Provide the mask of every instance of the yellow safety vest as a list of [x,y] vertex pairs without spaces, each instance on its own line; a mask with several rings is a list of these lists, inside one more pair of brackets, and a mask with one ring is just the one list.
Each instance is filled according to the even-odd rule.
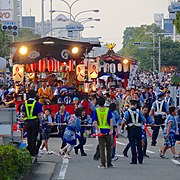
[[33,116],[33,112],[35,105],[35,103],[38,101],[34,100],[32,104],[28,104],[28,101],[25,101],[26,116],[25,118],[24,116],[24,120],[32,120],[37,119],[37,116]]
[[98,108],[96,108],[97,115],[98,119],[98,127],[104,129],[110,129],[110,126],[107,121],[108,114],[109,108],[105,107],[104,106],[104,111],[102,111]]

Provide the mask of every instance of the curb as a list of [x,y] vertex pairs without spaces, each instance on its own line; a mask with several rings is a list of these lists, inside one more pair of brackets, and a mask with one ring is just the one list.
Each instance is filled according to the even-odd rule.
[[23,177],[19,178],[19,180],[24,180],[28,178],[26,177],[28,177],[33,173],[34,169],[34,168],[38,166],[37,157],[33,157],[32,161],[32,165],[30,169],[28,171]]

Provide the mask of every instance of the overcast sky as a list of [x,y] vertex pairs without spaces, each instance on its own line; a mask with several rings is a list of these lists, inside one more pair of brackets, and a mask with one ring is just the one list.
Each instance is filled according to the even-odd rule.
[[[87,17],[99,18],[102,20],[99,22],[92,22],[86,23],[86,26],[96,26],[92,29],[86,28],[83,33],[83,36],[87,36],[91,37],[95,36],[98,37],[102,37],[101,41],[105,43],[108,42],[112,42],[116,43],[116,50],[120,48],[122,44],[122,40],[123,32],[127,26],[138,26],[142,24],[149,24],[153,23],[154,13],[164,13],[166,18],[168,15],[168,4],[169,0],[80,0],[79,2],[75,3],[72,9],[73,16],[79,12],[85,10],[94,9],[98,9],[101,11],[98,13],[85,13],[78,18]],[[41,21],[41,0],[23,0],[23,15],[29,15],[31,10],[31,14],[36,16],[36,21]],[[66,4],[60,0],[53,0],[53,10],[60,10],[69,11]],[[45,19],[49,19],[49,4],[50,0],[45,0]],[[67,2],[71,3],[75,0],[66,0]],[[53,18],[58,15],[58,13],[54,13]]]

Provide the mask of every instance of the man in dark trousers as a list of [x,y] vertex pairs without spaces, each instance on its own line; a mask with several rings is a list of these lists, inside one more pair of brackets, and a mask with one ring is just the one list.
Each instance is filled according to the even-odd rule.
[[26,127],[27,135],[27,141],[28,143],[27,150],[30,152],[31,156],[35,156],[36,154],[36,142],[38,134],[40,122],[42,110],[42,105],[38,102],[35,100],[36,94],[37,93],[33,90],[30,90],[28,93],[28,97],[29,99],[25,101],[25,103],[22,110],[24,113],[24,119]]
[[105,102],[105,99],[102,97],[101,96],[98,100],[99,107],[94,110],[92,118],[96,129],[99,136],[98,139],[100,151],[101,165],[97,167],[100,168],[106,168],[105,152],[105,148],[106,146],[107,156],[107,166],[108,168],[113,167],[113,164],[111,162],[111,137],[113,132],[112,117],[112,113],[109,109],[109,108],[104,106]]
[[155,126],[153,129],[152,139],[151,146],[156,146],[158,136],[160,127],[163,129],[164,129],[164,125],[163,125],[165,121],[167,114],[169,110],[169,108],[168,104],[165,100],[165,94],[166,93],[162,92],[158,95],[158,99],[157,100],[153,102],[152,107],[150,112],[150,116],[154,117],[154,121],[156,125],[162,125],[160,126]]
[[138,156],[138,160],[141,165],[143,162],[142,141],[141,143],[142,137],[142,124],[146,121],[142,113],[138,108],[137,110],[137,100],[130,100],[130,107],[124,114],[124,116],[122,124],[122,132],[124,129],[125,125],[127,125],[128,134],[128,138],[131,146],[132,159],[131,164],[137,164],[137,158],[136,147],[137,145]]

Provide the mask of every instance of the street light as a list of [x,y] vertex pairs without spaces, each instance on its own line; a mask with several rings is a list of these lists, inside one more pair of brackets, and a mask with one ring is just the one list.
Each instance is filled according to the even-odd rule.
[[158,37],[158,42],[159,46],[158,44],[159,54],[159,59],[158,63],[159,67],[158,65],[159,69],[158,67],[159,74],[161,71],[161,35],[169,35],[169,33],[157,33]]
[[[87,12],[99,12],[99,10],[85,10],[85,11],[82,11],[78,13],[74,16],[70,12],[67,11],[63,11],[63,10],[51,10],[49,11],[51,14],[56,12],[60,12],[60,13],[66,13],[66,14],[69,14],[71,16],[70,22],[72,19],[73,18],[73,21],[76,21],[76,19],[80,14],[87,13]],[[52,21],[51,21],[52,22]],[[52,23],[51,24],[52,24]]]
[[[73,2],[71,3],[73,4],[69,4],[67,1],[63,0],[59,0],[61,1],[65,3],[66,3],[69,8],[69,13],[68,13],[70,16],[70,20],[71,22],[72,12],[72,8],[75,3],[81,0],[76,0]],[[52,13],[55,12],[51,9],[53,8],[52,0],[50,0],[50,12],[49,10],[50,14],[51,30],[52,28]],[[41,28],[44,28],[44,0],[42,0],[42,23],[43,27]],[[42,31],[43,31],[42,34],[43,36],[44,32],[43,29]],[[52,30],[51,32],[51,37],[52,35]]]
[[81,0],[77,0],[73,1],[70,5],[67,1],[63,0],[59,0],[61,1],[65,3],[66,3],[69,8],[70,20],[71,21],[72,8],[75,3]]
[[77,22],[81,22],[81,20],[92,20],[94,18],[90,17],[87,17],[89,18],[83,18],[77,19]]
[[82,21],[81,24],[84,24],[88,22],[93,21],[99,22],[101,20],[99,19],[92,19],[88,20],[89,19]]
[[97,9],[93,9],[95,10],[85,10],[78,13],[74,16],[74,20],[76,20],[77,17],[81,14],[89,12],[93,12],[98,13],[100,11]]
[[154,56],[155,50],[155,33],[151,32],[147,32],[144,34],[148,35],[152,35],[153,37],[153,71],[154,73],[156,68],[155,67],[155,54]]
[[[73,19],[74,21],[74,16],[67,11],[57,10],[53,10],[48,12],[52,13],[51,14],[56,12],[65,13],[71,16]],[[52,25],[52,20],[51,23]]]
[[158,70],[160,74],[161,70],[161,35],[160,37],[161,33],[158,33],[158,40],[159,44],[158,42],[159,46],[159,59],[158,63],[159,67],[158,65],[159,68]]
[[41,37],[43,37],[44,31],[44,0],[42,0],[42,8],[41,21]]

